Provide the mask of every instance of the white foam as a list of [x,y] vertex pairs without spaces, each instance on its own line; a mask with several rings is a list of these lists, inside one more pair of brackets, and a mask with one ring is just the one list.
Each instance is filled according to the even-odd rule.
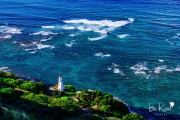
[[116,73],[120,73],[120,69],[116,68],[114,68],[113,72]]
[[55,28],[55,26],[42,26],[42,28],[51,29]]
[[120,66],[114,63],[112,63],[112,67],[117,67]]
[[119,75],[124,76],[125,75],[123,71],[119,68],[119,65],[112,63],[111,67],[108,67],[108,71],[109,70],[116,74],[121,74]]
[[108,67],[108,70],[112,70],[112,68],[110,67]]
[[1,67],[0,70],[4,70],[8,69],[8,67]]
[[72,47],[73,43],[74,45],[75,40],[73,40],[69,43],[64,44],[68,47]]
[[102,36],[94,38],[87,38],[91,41],[96,41],[104,38],[108,35],[102,35]]
[[47,41],[52,39],[52,37],[45,39],[41,39],[40,41],[42,42]]
[[164,62],[165,61],[161,59],[157,60],[160,62]]
[[171,69],[166,69],[167,72],[173,72],[175,70]]
[[180,33],[177,33],[177,36],[180,36]]
[[134,72],[137,76],[137,74],[141,74],[146,75],[146,72],[144,71],[136,71]]
[[39,42],[32,42],[32,44],[37,44]]
[[49,31],[39,31],[41,32],[37,32],[29,35],[41,35],[45,36],[52,35],[56,35],[58,33],[54,33]]
[[35,50],[35,48],[33,49],[28,48],[23,50],[27,51],[31,51]]
[[167,68],[167,66],[166,65],[163,65],[159,66],[154,69],[154,73],[160,73],[161,70],[166,70]]
[[94,54],[94,56],[101,57],[111,57],[111,55],[109,54],[105,54],[101,52]]
[[24,47],[26,47],[26,45],[22,43],[20,45]]
[[128,18],[128,19],[131,23],[135,21],[134,20],[133,18]]
[[130,35],[126,34],[123,34],[121,35],[117,35],[118,37],[122,39]]
[[88,26],[77,26],[77,29],[81,31],[95,31],[95,28],[92,26],[86,27]]
[[[93,32],[100,33],[100,37],[93,38],[89,38],[89,40],[94,41],[102,39],[106,37],[108,32],[110,32],[119,27],[121,27],[128,24],[133,22],[133,19],[124,20],[120,21],[103,20],[91,20],[83,19],[80,19],[76,20],[64,20],[63,22],[67,23],[68,24],[72,24],[69,26],[71,26],[70,28],[73,29],[77,29],[82,32],[95,31]],[[66,26],[69,30],[69,27],[68,28],[66,24],[65,26],[62,27],[66,28]]]
[[10,71],[9,68],[10,67],[1,67],[0,70],[7,72]]
[[180,66],[176,66],[178,67],[173,70],[177,71],[180,71]]
[[148,64],[145,62],[143,63],[139,63],[131,67],[130,69],[134,70],[134,74],[146,74],[145,70],[146,71],[149,70],[146,65]]
[[114,68],[113,71],[115,74],[119,74],[123,76],[124,76],[123,70],[122,72],[120,69],[116,68]]
[[5,39],[12,38],[12,35],[6,34],[8,35],[0,36],[0,39]]
[[21,32],[22,34],[21,29],[14,27],[4,26],[0,26],[0,33],[2,33],[2,36],[1,34],[0,39],[7,39],[12,37],[12,35],[17,34],[21,34]]
[[11,42],[14,44],[19,43],[16,41]]
[[175,44],[168,39],[165,40],[169,43],[170,43],[171,46],[174,47],[173,45]]
[[73,36],[77,36],[81,33],[73,33],[75,34],[71,34],[68,36],[75,37]]
[[7,28],[4,32],[4,33],[17,34],[21,34],[21,32],[22,34],[21,29],[8,27]]
[[94,25],[107,26],[111,26],[112,28],[112,26],[116,27],[120,27],[125,25],[129,23],[130,22],[132,22],[132,19],[129,19],[129,21],[121,20],[123,21],[116,21],[114,22],[110,20],[99,20],[101,21],[94,20],[80,19],[78,20],[64,20],[63,22],[67,23],[76,24],[85,24]]
[[51,45],[49,45],[37,44],[36,44],[38,48],[38,49],[51,48],[51,49],[55,47]]
[[180,46],[180,41],[179,43],[180,37],[180,33],[177,33],[176,35],[168,39],[166,39],[167,43],[168,41],[172,47],[176,47]]
[[29,52],[33,54],[36,53],[36,49],[35,51]]

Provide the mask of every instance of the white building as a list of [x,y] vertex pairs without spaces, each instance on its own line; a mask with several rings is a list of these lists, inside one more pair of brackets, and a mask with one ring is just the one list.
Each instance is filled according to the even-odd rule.
[[62,75],[59,75],[58,86],[58,91],[63,91],[64,89],[63,80],[62,79]]

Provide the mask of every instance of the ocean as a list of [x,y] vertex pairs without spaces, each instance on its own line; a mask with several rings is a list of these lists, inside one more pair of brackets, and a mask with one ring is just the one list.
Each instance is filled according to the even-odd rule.
[[159,103],[169,107],[169,102],[173,102],[174,104],[169,111],[162,111],[160,112],[180,115],[180,94],[179,90],[180,86],[180,12],[180,2],[176,0],[166,0],[162,1],[148,0],[92,0],[35,0],[0,0],[0,68],[1,70],[10,71],[21,77],[25,77],[29,79],[43,80],[45,84],[56,85],[60,73],[63,76],[64,84],[71,84],[80,89],[99,89],[104,92],[110,93],[124,101],[131,106],[149,109],[150,102],[158,107]]

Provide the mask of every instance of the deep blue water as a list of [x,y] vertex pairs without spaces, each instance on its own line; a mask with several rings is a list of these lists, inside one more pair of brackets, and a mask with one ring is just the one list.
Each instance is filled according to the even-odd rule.
[[1,69],[11,71],[19,76],[42,80],[47,84],[56,84],[58,75],[62,73],[65,84],[71,84],[80,89],[98,89],[112,94],[127,102],[130,105],[137,107],[148,108],[148,103],[153,102],[156,104],[162,101],[165,105],[169,105],[169,102],[174,102],[175,105],[169,113],[180,115],[180,94],[179,90],[180,86],[180,9],[180,2],[176,0],[166,0],[162,1],[148,0],[150,1],[142,0],[66,0],[62,1],[58,0],[17,0],[0,0],[0,65]]

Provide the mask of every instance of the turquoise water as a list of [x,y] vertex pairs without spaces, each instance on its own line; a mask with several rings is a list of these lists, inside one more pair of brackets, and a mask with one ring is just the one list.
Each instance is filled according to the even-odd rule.
[[149,0],[148,2],[144,0],[135,0],[137,1],[125,0],[121,1],[115,0],[111,1],[107,0],[102,1],[98,0],[71,0],[61,1],[39,0],[35,1],[31,0],[26,1],[20,0],[0,0],[1,5],[0,10],[0,66],[2,70],[11,71],[19,76],[24,77],[41,80],[50,85],[56,84],[58,75],[62,73],[65,84],[71,84],[80,89],[98,89],[112,94],[127,102],[129,105],[137,107],[148,108],[148,103],[152,102],[156,103],[161,102],[165,104],[172,102],[176,103],[169,113],[180,115],[180,94],[179,89],[180,85],[179,81],[180,73],[180,2],[173,0],[159,1]]

